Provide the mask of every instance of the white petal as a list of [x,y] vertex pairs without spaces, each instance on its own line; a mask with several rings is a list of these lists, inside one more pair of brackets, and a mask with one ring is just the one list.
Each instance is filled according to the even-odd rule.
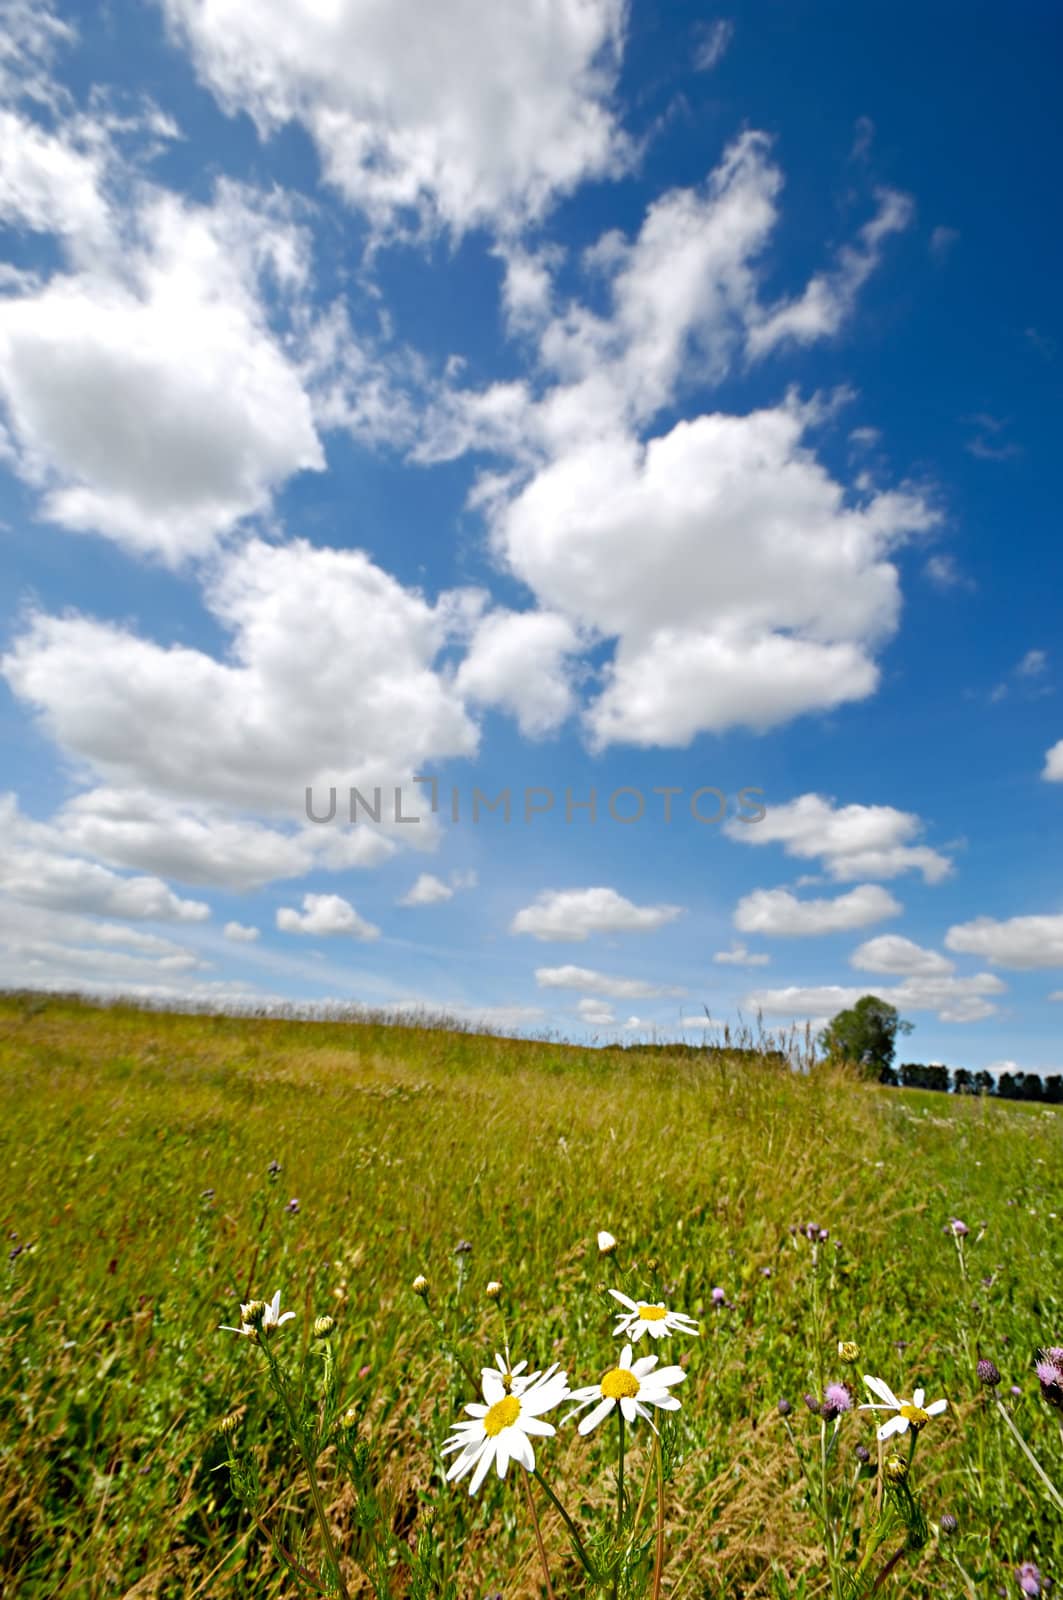
[[622,1292],[614,1289],[609,1289],[609,1293],[619,1302],[627,1307],[630,1312],[637,1312],[638,1306],[636,1302]]
[[630,1396],[623,1396],[619,1402],[622,1414],[629,1423],[633,1423],[637,1415],[637,1405],[634,1397]]
[[670,1366],[654,1372],[649,1381],[653,1386],[663,1385],[668,1386],[684,1380],[687,1375],[684,1369],[678,1366]]
[[[508,1468],[510,1457],[511,1429],[504,1429],[497,1439],[495,1448],[497,1476],[503,1479]],[[514,1431],[519,1435],[519,1430]]]
[[870,1375],[864,1374],[863,1380],[867,1387],[891,1408],[899,1410],[901,1403],[885,1382]]
[[552,1436],[557,1432],[554,1425],[546,1422],[535,1416],[522,1416],[519,1421],[520,1428],[524,1433],[544,1437]]
[[935,1416],[940,1414],[946,1410],[948,1403],[946,1399],[940,1399],[925,1408],[929,1416]]
[[901,1434],[907,1431],[909,1424],[907,1418],[897,1415],[890,1419],[879,1427],[877,1434],[878,1440],[884,1440],[894,1434]]
[[631,1370],[632,1364],[632,1349],[630,1345],[625,1345],[622,1351],[619,1361],[620,1368]]
[[469,1487],[469,1495],[474,1495],[483,1483],[489,1469],[493,1452],[490,1441],[487,1441],[481,1455]]
[[925,1390],[921,1388],[914,1390],[913,1399],[913,1403],[915,1407],[922,1409],[925,1397]]
[[579,1434],[585,1436],[605,1418],[615,1406],[616,1402],[608,1397],[604,1397],[600,1404],[596,1407],[583,1418],[578,1427]]
[[501,1375],[495,1375],[488,1368],[483,1375],[483,1397],[489,1407],[505,1397],[506,1391]]

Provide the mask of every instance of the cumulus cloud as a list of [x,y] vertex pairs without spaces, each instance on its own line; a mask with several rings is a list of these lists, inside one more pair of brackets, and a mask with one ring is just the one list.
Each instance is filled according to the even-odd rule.
[[591,997],[586,997],[579,1000],[577,1008],[580,1019],[585,1025],[593,1027],[603,1027],[615,1025],[616,1021],[615,1013],[612,1007],[605,1001]]
[[939,953],[922,947],[903,936],[890,934],[876,937],[861,944],[849,959],[851,965],[862,970],[892,974],[926,977],[946,976],[954,972],[955,964]]
[[[300,540],[279,548],[254,539],[216,566],[205,599],[232,642],[223,659],[186,646],[163,647],[126,630],[76,615],[36,615],[0,664],[15,695],[37,710],[46,731],[68,753],[86,762],[111,786],[239,810],[302,816],[306,786],[322,791],[405,782],[432,760],[475,753],[478,737],[458,695],[433,664],[455,627],[454,608],[444,600],[434,606],[390,577],[359,551],[315,548]],[[402,833],[412,845],[427,829],[406,827]]]
[[716,952],[713,956],[714,963],[725,965],[732,965],[745,967],[764,966],[770,964],[771,958],[767,953],[751,953],[743,943],[734,941],[729,950]]
[[936,850],[910,842],[921,834],[924,826],[918,816],[892,807],[855,804],[838,807],[832,799],[810,792],[782,805],[772,806],[755,829],[728,821],[723,827],[728,836],[750,845],[782,844],[788,856],[821,861],[826,871],[837,881],[894,877],[911,870],[921,872],[926,883],[938,883],[953,871],[952,862]]
[[1063,782],[1063,738],[1047,751],[1042,777],[1047,781]]
[[225,938],[236,943],[254,943],[260,939],[260,931],[257,927],[244,925],[236,921],[230,921],[225,924],[223,931]]
[[409,907],[430,905],[447,901],[453,897],[455,891],[452,887],[433,874],[423,873],[416,880],[410,889],[399,901],[400,905]]
[[535,974],[537,984],[542,988],[551,988],[581,990],[589,994],[626,999],[669,997],[683,997],[687,991],[681,987],[663,985],[639,979],[621,977],[574,965],[565,965],[553,968],[545,967],[537,968]]
[[379,937],[380,929],[361,918],[350,903],[340,896],[333,894],[317,894],[307,893],[302,898],[302,912],[286,907],[279,908],[276,914],[276,926],[282,931],[314,936],[348,935],[364,942],[373,941]]
[[625,0],[535,0],[517,7],[470,0],[444,8],[431,0],[413,0],[399,8],[373,0],[343,0],[326,8],[307,0],[162,0],[173,34],[189,50],[199,75],[228,113],[249,112],[263,139],[291,120],[299,122],[314,140],[326,179],[384,229],[415,213],[424,227],[447,226],[457,234],[479,224],[507,233],[542,217],[552,204],[588,178],[620,173],[632,152],[614,117],[611,101],[624,43]]
[[520,910],[513,919],[510,931],[515,934],[528,933],[540,941],[583,942],[594,933],[645,932],[656,930],[682,915],[682,908],[672,905],[638,906],[607,886],[561,891],[543,891],[533,904]]
[[[902,1015],[907,1011],[933,1011],[941,1022],[963,1023],[983,1020],[995,1013],[997,1008],[987,997],[1005,992],[1005,985],[994,974],[982,973],[967,978],[945,977],[911,977],[898,987],[876,987],[875,993],[879,999],[896,1007]],[[743,1008],[789,1019],[829,1019],[842,1010],[851,1008],[868,990],[854,987],[826,985],[805,987],[799,986],[754,991],[743,999]]]
[[838,897],[802,900],[783,888],[754,891],[739,901],[733,916],[734,925],[740,932],[802,937],[833,933],[861,927],[901,913],[903,908],[886,890],[877,885],[863,884]]
[[985,916],[949,928],[944,941],[949,950],[982,956],[995,965],[1018,970],[1031,970],[1063,966],[1063,914],[1021,916],[1000,920]]
[[518,613],[501,609],[490,612],[478,623],[456,677],[456,691],[472,702],[505,710],[515,717],[522,733],[532,739],[555,731],[572,713],[575,701],[571,680],[571,659],[582,647],[578,632],[569,619],[547,612]]

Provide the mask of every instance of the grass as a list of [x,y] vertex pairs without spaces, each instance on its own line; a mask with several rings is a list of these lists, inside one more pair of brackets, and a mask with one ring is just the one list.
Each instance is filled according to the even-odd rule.
[[[664,1360],[688,1364],[667,1505],[667,1597],[798,1597],[832,1593],[822,1536],[776,1402],[788,1397],[797,1441],[818,1449],[819,1428],[800,1396],[846,1374],[835,1356],[839,1338],[859,1343],[861,1371],[950,1400],[919,1441],[918,1493],[933,1528],[947,1510],[960,1524],[951,1541],[932,1537],[890,1573],[888,1592],[913,1596],[1018,1595],[1015,1567],[1028,1560],[1063,1584],[1062,1520],[974,1378],[979,1354],[997,1361],[1007,1410],[1057,1487],[1063,1478],[1059,1414],[1044,1403],[1032,1365],[1039,1346],[1062,1343],[1063,1148],[1055,1112],[862,1084],[838,1069],[795,1075],[771,1058],[697,1052],[602,1052],[425,1027],[167,1014],[52,997],[0,996],[0,1208],[10,1251],[0,1309],[0,1568],[4,1595],[268,1600],[294,1594],[291,1579],[231,1488],[219,1421],[237,1411],[240,1445],[257,1466],[273,1532],[315,1571],[319,1554],[308,1499],[248,1341],[218,1331],[249,1297],[278,1290],[299,1318],[282,1331],[291,1357],[311,1359],[313,1317],[332,1313],[343,1400],[358,1410],[371,1490],[360,1499],[325,1456],[320,1481],[352,1595],[370,1593],[358,1566],[369,1499],[393,1550],[395,1596],[409,1592],[399,1547],[428,1536],[461,1597],[541,1595],[535,1540],[516,1482],[491,1479],[476,1499],[444,1481],[439,1447],[471,1391],[409,1285],[423,1271],[456,1351],[476,1369],[500,1347],[497,1309],[482,1293],[489,1279],[502,1281],[514,1359],[562,1363],[574,1384],[593,1382],[615,1354],[604,1284],[619,1281],[594,1244],[598,1228],[613,1231],[629,1281],[702,1319],[700,1340],[672,1341]],[[607,1516],[614,1491],[607,1440],[564,1427],[539,1458],[572,1507]],[[583,1593],[556,1512],[542,1521],[558,1596]],[[875,1448],[871,1413],[841,1418],[837,1462],[848,1476],[858,1441]],[[811,1245],[789,1229],[812,1220],[828,1230],[811,1295]],[[628,1478],[638,1484],[650,1461],[647,1430],[629,1440]],[[947,1220],[956,1215],[969,1224],[962,1265]]]

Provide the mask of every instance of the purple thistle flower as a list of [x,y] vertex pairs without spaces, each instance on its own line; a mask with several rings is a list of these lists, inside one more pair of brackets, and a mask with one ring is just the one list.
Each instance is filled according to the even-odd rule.
[[291,1197],[284,1208],[286,1213],[293,1215],[300,1211],[300,1203],[297,1197]]
[[855,1446],[854,1453],[859,1462],[863,1465],[867,1465],[871,1459],[870,1452],[864,1444],[860,1443]]
[[724,1304],[726,1300],[726,1292],[722,1287],[718,1286],[711,1289],[711,1298],[715,1306],[719,1306]]
[[1024,1562],[1016,1571],[1021,1593],[1025,1596],[1036,1597],[1042,1595],[1042,1578],[1038,1567],[1032,1562]]
[[778,1401],[778,1411],[781,1416],[785,1417],[791,1414],[792,1410],[792,1406],[786,1398],[783,1398]]
[[275,1178],[279,1175],[282,1169],[279,1163],[275,1159],[271,1161],[267,1170],[270,1177]]
[[824,1228],[819,1228],[817,1235],[818,1242],[824,1242],[828,1240],[829,1236],[829,1230]]
[[814,1394],[810,1393],[806,1393],[803,1397],[805,1404],[809,1411],[815,1414],[819,1414],[820,1410],[820,1403]]
[[852,1408],[852,1398],[846,1385],[837,1382],[829,1384],[826,1388],[820,1410],[824,1419],[829,1421]]
[[946,1513],[942,1515],[940,1523],[941,1532],[946,1535],[951,1535],[957,1531],[958,1525],[957,1518],[951,1513]]
[[760,1269],[763,1277],[767,1278],[771,1278],[772,1274],[772,1268],[764,1266]]
[[987,1358],[981,1358],[977,1363],[976,1370],[977,1376],[980,1382],[987,1387],[993,1388],[1000,1384],[1001,1376],[999,1370],[993,1361]]
[[967,1236],[969,1232],[968,1226],[959,1218],[954,1217],[949,1220],[948,1228],[955,1237],[962,1238]]
[[1055,1348],[1041,1351],[1042,1359],[1036,1363],[1035,1369],[1041,1388],[1042,1398],[1051,1405],[1063,1409],[1063,1364],[1053,1359],[1061,1353]]
[[1021,1396],[1022,1391],[1019,1385],[1013,1384],[1010,1388],[1010,1392],[1013,1396],[1017,1397]]

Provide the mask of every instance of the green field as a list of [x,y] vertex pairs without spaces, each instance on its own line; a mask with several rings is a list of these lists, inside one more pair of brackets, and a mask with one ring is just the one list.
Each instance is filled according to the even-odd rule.
[[[1016,1567],[1029,1561],[1063,1587],[1063,1518],[973,1371],[979,1355],[998,1363],[1002,1404],[1057,1491],[1063,1480],[1062,1412],[1045,1403],[1034,1367],[1039,1348],[1063,1343],[1063,1144],[1055,1111],[877,1087],[832,1068],[797,1076],[770,1059],[723,1052],[604,1052],[434,1028],[178,1015],[12,995],[0,1000],[1,1206],[8,1249],[0,1321],[0,1570],[4,1596],[277,1597],[299,1593],[268,1535],[315,1574],[323,1570],[310,1497],[253,1342],[218,1329],[240,1321],[240,1301],[279,1292],[297,1316],[273,1337],[292,1370],[319,1371],[312,1321],[330,1312],[341,1402],[357,1412],[362,1476],[357,1493],[327,1450],[317,1472],[350,1595],[373,1594],[365,1569],[385,1559],[394,1596],[414,1593],[408,1551],[419,1543],[459,1598],[545,1594],[533,1531],[515,1471],[470,1498],[466,1483],[446,1484],[440,1447],[472,1392],[455,1358],[476,1370],[502,1348],[499,1315],[483,1288],[500,1280],[513,1360],[563,1364],[573,1386],[595,1382],[617,1356],[606,1284],[628,1287],[700,1318],[701,1338],[665,1341],[662,1359],[688,1368],[670,1438],[663,1595],[678,1597],[838,1595],[814,1504],[777,1403],[788,1398],[794,1439],[817,1462],[822,1428],[801,1397],[845,1376],[863,1403],[862,1372],[949,1403],[921,1432],[909,1482],[928,1520],[921,1547],[906,1549],[903,1530],[883,1545],[872,1574],[902,1551],[879,1591],[914,1596],[1019,1595]],[[606,1426],[581,1439],[570,1422],[536,1451],[545,1474],[583,1527],[609,1522],[617,1454]],[[854,1571],[876,1511],[875,1424],[882,1416],[854,1409],[840,1418],[829,1470],[837,1503],[850,1492],[852,1532],[832,1563]],[[542,1531],[557,1596],[588,1593],[557,1513],[543,1505]],[[221,1420],[237,1412],[234,1447],[261,1475],[260,1523],[232,1491]],[[637,1492],[652,1455],[643,1423],[629,1440],[628,1475]],[[409,1284],[422,1272],[453,1356]],[[857,1341],[860,1362],[841,1367],[837,1341]],[[620,1241],[615,1257],[598,1256],[599,1228]],[[811,1221],[830,1233],[815,1249],[799,1230]],[[957,1216],[970,1227],[961,1254],[948,1222]],[[958,1519],[952,1537],[938,1534],[943,1513]]]

